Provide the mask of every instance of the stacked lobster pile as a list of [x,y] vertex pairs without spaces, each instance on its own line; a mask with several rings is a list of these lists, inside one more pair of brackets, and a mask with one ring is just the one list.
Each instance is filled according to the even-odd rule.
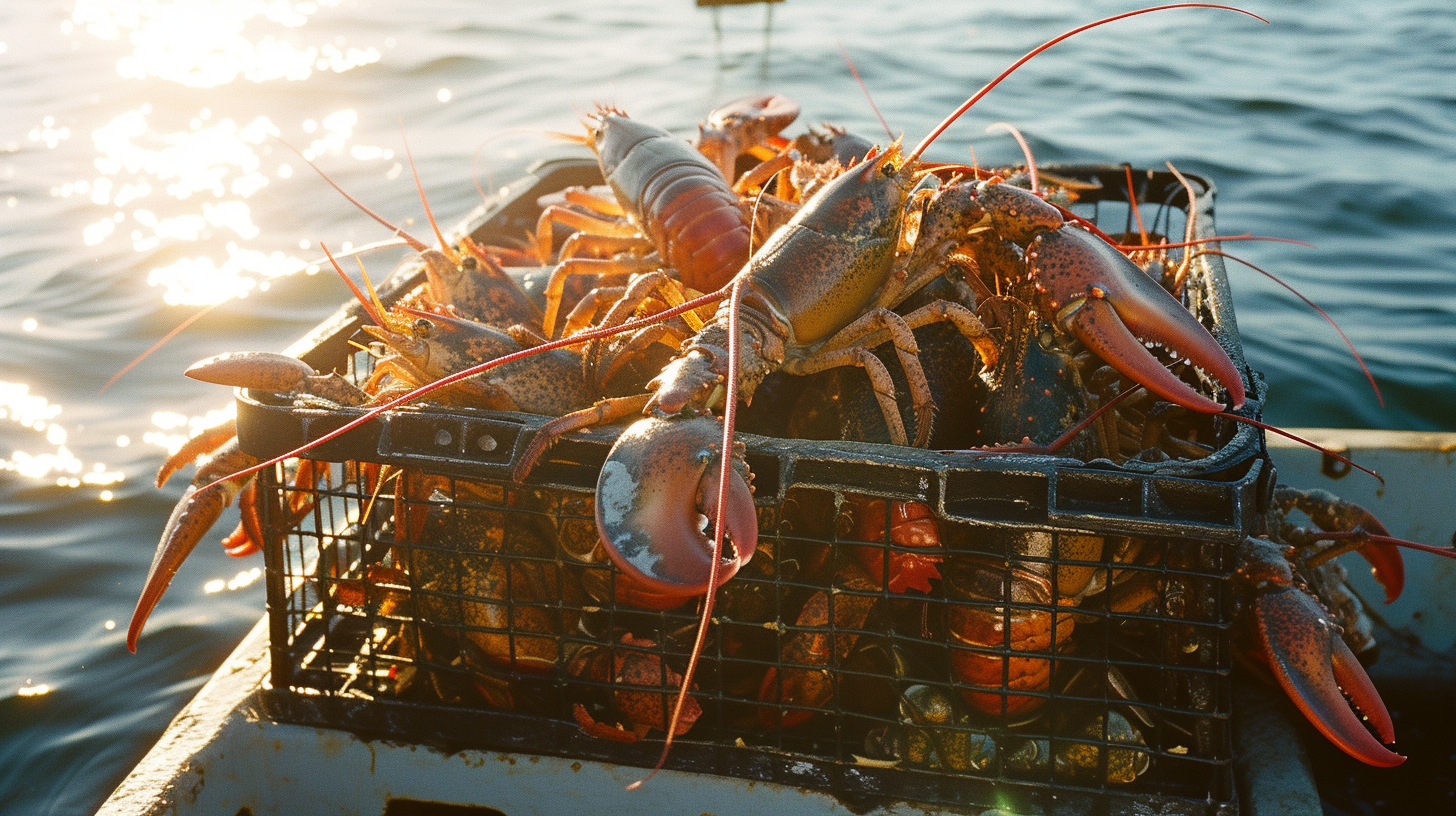
[[[827,126],[785,139],[798,107],[778,96],[743,101],[709,115],[693,145],[606,107],[589,116],[587,137],[608,189],[568,189],[543,201],[534,234],[432,247],[412,238],[426,281],[390,307],[360,293],[371,352],[356,356],[352,381],[276,354],[233,354],[202,361],[189,376],[281,395],[303,409],[394,408],[410,400],[551,417],[519,451],[511,479],[461,479],[361,460],[334,467],[304,459],[275,507],[248,500],[233,552],[263,540],[259,512],[298,521],[350,484],[358,501],[317,543],[317,563],[307,575],[327,607],[367,617],[365,649],[390,666],[368,690],[572,719],[591,735],[632,742],[655,730],[877,764],[1105,786],[1132,782],[1152,764],[1184,756],[1227,761],[1211,730],[1228,717],[1225,636],[1231,628],[1326,734],[1364,762],[1396,765],[1390,720],[1345,641],[1363,642],[1357,607],[1307,563],[1327,560],[1331,540],[1362,547],[1388,591],[1399,592],[1400,558],[1375,519],[1331,497],[1277,491],[1266,537],[1227,542],[950,522],[922,500],[791,486],[772,505],[757,505],[743,445],[724,433],[875,443],[983,456],[1057,456],[1115,466],[1201,460],[1233,440],[1247,388],[1234,337],[1215,335],[1183,304],[1203,298],[1194,202],[1206,191],[1175,172],[1188,214],[1183,243],[1145,232],[1112,237],[1068,209],[1086,190],[1033,168],[997,171],[923,161],[923,150],[970,102],[909,153]],[[220,432],[183,450],[163,473],[220,444],[171,519],[131,626],[130,646],[183,559],[260,464]],[[633,419],[605,458],[595,492],[553,488],[532,477],[582,430]],[[1322,529],[1296,527],[1282,515],[1297,508]],[[1350,611],[1337,627],[1326,607]]]

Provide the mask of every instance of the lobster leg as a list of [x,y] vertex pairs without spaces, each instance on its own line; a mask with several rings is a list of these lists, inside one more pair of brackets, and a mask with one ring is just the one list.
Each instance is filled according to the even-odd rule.
[[592,348],[592,356],[584,357],[584,364],[592,366],[587,380],[598,385],[601,390],[606,390],[615,379],[633,360],[633,352],[645,349],[655,343],[662,343],[672,348],[679,348],[690,336],[671,324],[659,323],[643,328],[602,356]]
[[255,481],[243,488],[239,501],[241,520],[237,528],[222,541],[223,550],[230,556],[237,557],[245,557],[259,552],[263,538],[261,520],[259,513],[257,485]]
[[[901,316],[887,309],[873,309],[850,323],[823,346],[818,354],[828,354],[848,346],[872,347],[877,334],[887,333],[906,376],[916,420],[915,447],[925,447],[931,435],[933,404],[929,387],[919,358],[919,348],[911,328]],[[812,357],[808,367],[815,365]]]
[[638,229],[623,217],[592,212],[567,205],[551,205],[543,209],[537,223],[537,253],[543,262],[548,262],[552,254],[552,244],[555,224],[562,224],[591,234],[617,238],[634,238],[639,236]]
[[577,275],[607,276],[625,274],[647,273],[659,268],[658,262],[630,256],[623,256],[612,259],[582,258],[576,257],[562,259],[553,270],[544,294],[546,304],[542,320],[543,331],[548,336],[554,336],[557,321],[568,278]]
[[177,452],[169,457],[159,469],[156,479],[156,487],[161,488],[178,469],[192,462],[204,454],[211,453],[236,436],[236,419],[229,419],[211,428],[204,430],[187,440]]
[[[615,327],[627,321],[633,312],[654,296],[673,308],[685,302],[682,284],[661,270],[653,270],[642,274],[635,275],[620,298],[614,303],[598,325],[602,328]],[[595,370],[604,340],[600,338],[590,342],[584,356],[585,371],[591,372]],[[680,316],[693,332],[701,330],[704,324],[695,312],[687,311]],[[589,378],[603,384],[607,379],[594,377],[589,374]],[[568,329],[572,322],[568,319]]]
[[[908,440],[895,395],[895,388],[888,371],[882,362],[869,350],[860,345],[816,355],[812,358],[790,361],[782,367],[784,371],[797,375],[806,375],[836,367],[853,365],[863,368],[870,381],[872,389],[879,403],[888,428],[891,444],[906,446]],[[923,394],[912,395],[923,399],[928,393],[928,385],[925,385],[923,371],[920,371],[920,384],[924,389]],[[915,369],[906,368],[908,378],[912,376],[911,372],[919,370],[918,359]]]
[[627,286],[599,286],[587,292],[573,307],[566,317],[562,330],[562,336],[568,336],[576,332],[589,327],[596,322],[602,313],[618,301],[626,292]]
[[650,398],[649,393],[625,397],[604,399],[585,409],[564,415],[548,422],[539,429],[513,469],[512,477],[515,482],[523,482],[549,446],[562,436],[573,431],[613,422],[640,412]]

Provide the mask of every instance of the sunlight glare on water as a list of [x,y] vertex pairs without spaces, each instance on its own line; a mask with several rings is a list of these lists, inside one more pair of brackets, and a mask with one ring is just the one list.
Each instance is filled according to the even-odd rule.
[[109,470],[104,463],[96,462],[88,466],[67,447],[68,431],[54,420],[62,411],[62,407],[30,392],[30,386],[26,384],[0,381],[0,420],[17,424],[32,431],[52,448],[46,452],[34,453],[18,449],[13,450],[8,458],[0,459],[0,469],[36,482],[52,482],[61,487],[100,486],[111,485],[123,481],[124,473]]
[[166,450],[169,456],[177,453],[187,440],[205,430],[210,429],[234,418],[236,414],[235,403],[230,401],[224,408],[211,411],[199,416],[191,416],[169,411],[157,411],[151,417],[155,430],[144,433],[143,441]]
[[[136,50],[117,62],[118,75],[131,79],[159,78],[190,87],[209,88],[224,85],[241,78],[254,82],[307,79],[315,70],[340,73],[381,59],[378,49],[346,47],[338,41],[300,47],[277,35],[283,30],[301,28],[320,7],[338,6],[339,0],[291,3],[276,0],[160,2],[156,0],[79,0],[69,22],[83,27],[90,35],[107,40],[127,39]],[[245,36],[245,26],[260,19],[279,31]]]
[[[269,185],[269,177],[290,178],[291,165],[264,158],[282,130],[266,115],[242,123],[201,108],[183,130],[167,130],[181,123],[145,102],[92,132],[98,176],[65,183],[51,192],[58,197],[85,196],[105,211],[81,231],[83,244],[95,247],[126,240],[137,253],[150,253],[168,241],[207,242],[217,236],[229,237],[223,246],[183,257],[151,269],[146,279],[169,305],[206,306],[249,295],[263,282],[306,269],[306,261],[281,251],[248,246],[261,235],[247,200]],[[89,1],[81,0],[62,29],[78,26],[100,40],[128,39],[134,50],[115,65],[123,79],[157,78],[192,88],[212,88],[243,79],[256,83],[307,79],[315,70],[339,73],[379,61],[381,52],[374,48],[342,48],[341,39],[302,48],[278,37],[279,31],[301,28],[320,7],[338,3]],[[303,132],[316,135],[302,152],[308,160],[346,148],[359,118],[351,108],[302,122]],[[48,118],[30,137],[53,147],[70,134]],[[360,160],[392,160],[392,150],[355,144],[350,155]],[[192,206],[179,210],[175,202],[189,202]]]

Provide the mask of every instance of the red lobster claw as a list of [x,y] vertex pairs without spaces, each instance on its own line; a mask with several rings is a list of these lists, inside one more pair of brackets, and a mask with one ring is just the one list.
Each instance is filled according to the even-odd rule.
[[[1406,760],[1380,743],[1395,741],[1392,720],[1370,679],[1316,600],[1295,587],[1285,587],[1255,599],[1258,636],[1277,681],[1304,715],[1322,734],[1351,756],[1378,767],[1394,767]],[[1341,689],[1368,719],[1381,739],[1377,741],[1350,709]]]
[[1083,230],[1066,224],[1058,229],[1039,233],[1032,240],[1026,253],[1039,285],[1049,294],[1060,324],[1111,366],[1166,400],[1201,413],[1219,413],[1225,406],[1200,394],[1169,371],[1143,346],[1143,339],[1166,346],[1212,376],[1227,389],[1230,409],[1242,406],[1245,394],[1242,378],[1235,364],[1208,331],[1184,306],[1110,244]]
[[174,509],[164,530],[135,609],[127,634],[127,649],[135,653],[143,626],[183,563],[233,499],[251,480],[251,476],[226,480],[206,491],[199,488],[257,463],[257,459],[241,451],[235,439],[223,445],[199,471]]
[[[1294,704],[1324,736],[1351,756],[1376,767],[1394,767],[1406,759],[1381,744],[1395,741],[1392,719],[1372,682],[1339,634],[1339,629],[1316,599],[1292,584],[1293,574],[1276,546],[1264,539],[1246,539],[1240,577],[1253,584],[1253,626],[1263,659]],[[1350,708],[1351,703],[1366,716],[1380,739],[1376,739]]]
[[[1385,604],[1389,604],[1398,599],[1403,590],[1405,579],[1403,559],[1399,549],[1394,545],[1383,543],[1369,543],[1357,550],[1370,566],[1372,575],[1386,592]],[[1389,530],[1371,514],[1365,511],[1370,518],[1360,525],[1368,533],[1380,536],[1391,537]]]
[[699,523],[704,514],[711,520],[723,512],[730,547],[721,559],[717,586],[727,581],[756,552],[757,518],[750,488],[741,461],[732,469],[725,508],[716,508],[722,421],[705,416],[686,419],[642,419],[622,433],[603,464],[597,488],[596,522],[604,547],[615,565],[631,580],[650,592],[671,597],[701,596],[708,591],[713,545]]

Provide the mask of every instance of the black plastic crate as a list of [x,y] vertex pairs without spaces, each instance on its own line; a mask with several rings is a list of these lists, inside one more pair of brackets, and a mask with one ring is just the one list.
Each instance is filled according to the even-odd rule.
[[[784,783],[831,792],[856,810],[898,800],[969,810],[999,806],[1021,812],[1103,812],[1234,813],[1229,727],[1233,548],[1264,510],[1273,475],[1259,432],[1226,419],[1205,419],[1213,451],[1198,459],[1091,461],[1036,455],[947,454],[885,445],[743,436],[758,493],[760,552],[721,592],[692,696],[702,713],[677,741],[667,767]],[[617,601],[616,574],[596,544],[592,499],[598,470],[617,432],[609,428],[577,434],[557,444],[523,485],[510,481],[511,465],[546,417],[411,407],[387,415],[309,453],[332,464],[316,486],[297,486],[285,467],[263,472],[273,686],[266,702],[281,719],[445,746],[510,750],[651,766],[695,632],[697,607],[645,611]],[[275,456],[338,427],[360,412],[295,407],[271,394],[239,395],[239,441],[253,456]],[[474,217],[471,232],[482,237],[533,223],[537,194],[598,179],[594,164],[566,160],[540,168]],[[924,507],[940,539],[938,577],[910,592],[885,589],[894,559],[924,552],[891,536],[889,500]],[[1243,368],[1225,280],[1216,255],[1194,263],[1191,305]],[[361,376],[370,361],[347,345],[358,326],[352,305],[293,347],[311,365]],[[1123,167],[1058,169],[1095,185],[1077,208],[1109,231],[1126,231]],[[1140,197],[1163,196],[1158,232],[1174,232],[1188,197],[1168,173],[1139,173]],[[587,735],[586,722],[660,724],[639,743]],[[1212,187],[1198,180],[1196,231],[1212,235]],[[385,289],[394,298],[419,281],[406,264]],[[1252,376],[1245,414],[1257,417],[1265,391]],[[1011,645],[1005,632],[1047,632],[1043,643]],[[1046,683],[1009,682],[1022,672],[1049,672]],[[1079,586],[1109,586],[1072,605]],[[1129,747],[1127,724],[1142,741]]]

